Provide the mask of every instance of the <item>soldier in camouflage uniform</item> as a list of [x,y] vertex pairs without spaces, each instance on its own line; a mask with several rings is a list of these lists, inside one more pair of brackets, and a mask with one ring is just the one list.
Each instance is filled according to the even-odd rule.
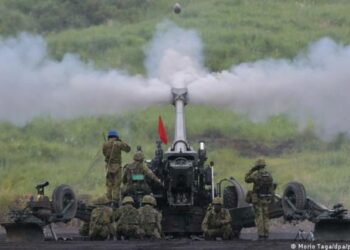
[[146,177],[150,178],[161,185],[161,181],[144,163],[144,156],[142,152],[139,151],[134,154],[134,163],[128,164],[124,167],[123,182],[125,186],[124,196],[125,195],[135,196],[140,190],[144,194],[151,194],[152,191],[146,181]]
[[117,202],[120,197],[120,189],[122,177],[122,169],[121,165],[122,161],[121,156],[121,151],[130,152],[130,146],[124,142],[120,140],[118,133],[114,130],[108,131],[108,141],[103,144],[103,155],[105,156],[106,168],[106,184],[107,190],[106,197],[111,201]]
[[218,197],[215,197],[212,202],[211,206],[209,207],[202,223],[202,228],[206,240],[215,240],[216,237],[221,237],[225,240],[232,239],[233,234],[231,226],[231,216],[228,209],[222,207],[223,203],[222,198]]
[[125,239],[132,239],[139,238],[140,236],[140,231],[139,227],[140,219],[138,210],[134,207],[134,201],[132,197],[128,196],[127,196],[123,198],[122,202],[122,206],[117,209],[114,215],[114,217],[116,224],[116,234],[118,239],[124,238]]
[[142,207],[138,209],[140,216],[140,229],[141,237],[144,238],[161,239],[162,231],[161,224],[162,218],[162,214],[155,209],[154,207],[157,205],[154,197],[150,195],[145,195],[142,200]]
[[91,240],[105,240],[109,238],[109,237],[113,238],[114,233],[113,222],[114,222],[113,215],[113,210],[111,207],[105,206],[98,206],[92,210],[89,227],[89,236]]
[[275,185],[273,183],[273,179],[270,173],[265,170],[266,163],[263,159],[259,159],[255,164],[255,166],[246,174],[245,179],[245,183],[253,183],[253,190],[248,192],[250,202],[252,203],[255,211],[256,222],[259,239],[267,239],[269,235],[269,206],[272,201],[274,194]]

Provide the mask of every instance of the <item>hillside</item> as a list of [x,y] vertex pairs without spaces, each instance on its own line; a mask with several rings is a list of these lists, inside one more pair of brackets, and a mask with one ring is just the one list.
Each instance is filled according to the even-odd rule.
[[[204,48],[204,66],[210,71],[218,72],[244,62],[251,62],[266,58],[293,58],[306,49],[308,45],[325,36],[330,37],[340,44],[350,44],[349,16],[350,2],[345,0],[332,1],[322,0],[313,1],[245,0],[200,0],[182,1],[183,11],[179,16],[171,11],[172,1],[132,0],[104,0],[70,1],[0,0],[0,35],[4,39],[24,31],[42,36],[47,42],[50,56],[59,62],[67,52],[75,54],[98,70],[116,69],[126,71],[130,74],[147,74],[144,64],[145,48],[154,35],[157,24],[169,19],[180,27],[194,29],[200,34]],[[279,192],[288,181],[297,180],[304,183],[311,196],[329,205],[341,201],[350,207],[348,182],[350,158],[348,153],[350,142],[345,133],[340,133],[335,138],[325,141],[317,137],[312,120],[302,129],[288,115],[274,115],[264,121],[252,122],[246,114],[227,108],[212,107],[207,105],[189,105],[186,110],[188,136],[195,147],[201,138],[208,143],[209,158],[215,160],[217,177],[234,176],[241,180],[256,158],[265,157],[279,185]],[[104,175],[100,147],[103,141],[102,133],[111,128],[117,128],[124,139],[134,146],[141,145],[150,159],[154,150],[154,142],[157,138],[157,116],[162,115],[168,131],[172,136],[174,119],[173,108],[169,105],[141,109],[116,115],[86,116],[63,120],[47,117],[39,117],[19,126],[3,120],[0,124],[0,203],[3,209],[17,195],[34,191],[34,184],[42,180],[50,180],[50,191],[60,183],[71,184],[80,194],[87,193],[96,196],[104,193]],[[124,162],[131,160],[131,155],[125,155]]]

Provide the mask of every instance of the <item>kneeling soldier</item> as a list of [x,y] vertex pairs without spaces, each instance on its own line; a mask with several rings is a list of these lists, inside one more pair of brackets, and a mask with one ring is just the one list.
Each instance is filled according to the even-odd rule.
[[225,240],[232,239],[233,232],[231,226],[231,217],[228,209],[222,207],[223,203],[222,198],[218,197],[215,197],[212,202],[212,206],[208,210],[202,223],[202,228],[206,240],[212,240],[217,237],[221,237]]
[[91,240],[105,240],[109,238],[113,238],[114,233],[113,224],[113,210],[111,207],[105,206],[100,206],[98,207],[93,209],[91,214],[89,228],[89,236]]
[[162,234],[161,223],[162,218],[162,214],[155,209],[154,207],[157,205],[154,197],[150,195],[145,195],[142,200],[142,207],[137,210],[139,210],[140,218],[140,223],[141,235],[143,238],[147,238],[160,239]]
[[121,239],[121,237],[124,237],[124,239],[132,239],[139,238],[139,215],[138,211],[134,206],[134,201],[132,197],[128,196],[126,196],[122,201],[122,206],[117,209],[114,216],[116,223],[116,234],[118,239]]

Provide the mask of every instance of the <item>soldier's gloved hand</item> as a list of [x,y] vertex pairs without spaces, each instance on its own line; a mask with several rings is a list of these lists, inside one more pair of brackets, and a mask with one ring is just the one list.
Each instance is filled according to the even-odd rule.
[[259,168],[259,166],[255,166],[251,168],[250,172],[253,172],[258,170]]

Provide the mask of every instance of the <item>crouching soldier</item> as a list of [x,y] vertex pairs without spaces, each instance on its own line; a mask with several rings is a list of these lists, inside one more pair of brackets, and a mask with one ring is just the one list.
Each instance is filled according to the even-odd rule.
[[134,201],[132,197],[128,196],[127,196],[123,198],[122,202],[122,206],[120,207],[116,210],[114,218],[116,223],[116,235],[118,239],[134,239],[139,238],[139,222],[140,224],[138,211],[134,206]]
[[113,221],[114,223],[113,214],[113,210],[111,207],[105,206],[100,206],[98,207],[93,209],[91,214],[89,228],[89,236],[91,240],[102,240],[113,239],[113,236],[115,231],[113,227]]
[[232,239],[233,234],[231,226],[231,217],[228,209],[222,207],[223,203],[222,198],[218,197],[215,197],[212,202],[211,207],[209,207],[204,219],[202,223],[202,228],[206,240],[214,240],[218,237],[222,237],[222,239],[227,240]]
[[156,201],[154,197],[150,195],[145,195],[142,200],[142,207],[138,209],[140,217],[140,229],[141,237],[144,238],[161,239],[162,233],[161,222],[162,218],[162,214],[155,209],[156,203]]

